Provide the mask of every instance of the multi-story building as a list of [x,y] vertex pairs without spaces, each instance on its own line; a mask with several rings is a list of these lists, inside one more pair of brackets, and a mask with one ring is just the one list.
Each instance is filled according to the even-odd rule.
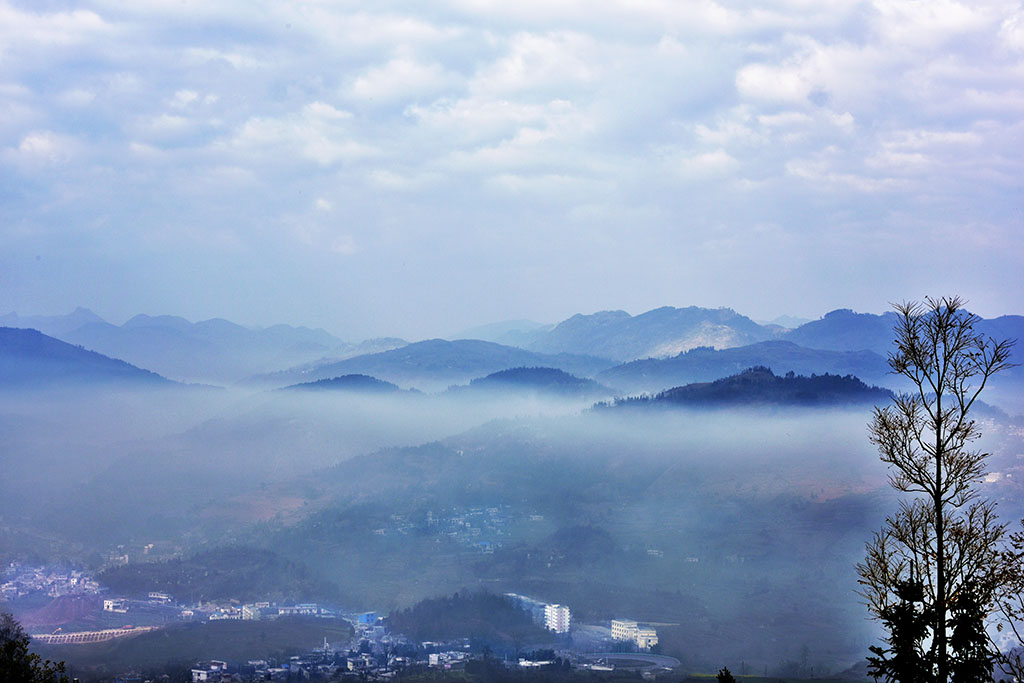
[[556,604],[547,604],[545,607],[545,627],[548,629],[557,633],[567,633],[569,630],[571,617],[570,610],[567,606]]
[[643,650],[648,650],[652,647],[658,644],[658,637],[655,629],[651,628],[638,628],[636,636],[636,641],[638,649]]
[[611,621],[611,634],[613,639],[617,641],[631,641],[636,643],[639,650],[647,650],[658,644],[658,637],[655,629],[648,627],[641,627],[636,621],[623,619],[616,619]]
[[635,621],[622,619],[613,619],[611,622],[611,635],[613,640],[624,641],[631,641],[636,639],[639,624]]

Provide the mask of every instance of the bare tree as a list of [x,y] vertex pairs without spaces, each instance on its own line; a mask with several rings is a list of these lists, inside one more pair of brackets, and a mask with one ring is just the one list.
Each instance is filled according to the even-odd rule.
[[921,586],[930,636],[926,657],[935,681],[946,683],[959,665],[949,641],[949,612],[961,595],[980,601],[989,609],[1000,586],[1007,582],[1005,555],[997,548],[1006,528],[997,522],[993,503],[978,498],[975,486],[985,474],[986,453],[970,447],[980,436],[979,427],[969,414],[992,375],[1008,367],[1013,341],[989,339],[975,330],[979,318],[963,309],[964,301],[955,297],[896,304],[895,350],[888,360],[893,372],[911,382],[911,391],[894,397],[892,405],[875,409],[869,435],[890,470],[890,483],[899,492],[911,494],[868,545],[866,561],[858,565],[862,594],[875,618],[885,619],[900,602],[898,587]]
[[1004,552],[1009,579],[1003,585],[997,596],[996,604],[1000,614],[999,630],[1008,632],[1011,640],[1016,641],[1016,647],[1002,656],[1000,662],[1001,668],[1016,681],[1024,681],[1024,628],[1022,624],[1024,620],[1024,520],[1021,520],[1022,529],[1010,535],[1010,542]]

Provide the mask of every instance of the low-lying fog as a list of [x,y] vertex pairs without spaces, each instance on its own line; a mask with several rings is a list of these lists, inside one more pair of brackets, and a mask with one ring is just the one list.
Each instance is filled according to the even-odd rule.
[[[0,480],[0,560],[75,561],[99,570],[115,547],[139,561],[138,548],[153,543],[156,557],[189,556],[198,550],[243,545],[280,551],[338,590],[327,597],[354,609],[389,609],[468,587],[515,591],[570,605],[581,622],[621,617],[664,623],[665,648],[698,666],[742,660],[759,667],[797,659],[804,644],[822,669],[842,669],[862,658],[874,632],[856,595],[854,563],[862,558],[864,543],[895,505],[884,470],[866,436],[871,408],[706,410],[627,408],[590,409],[591,401],[512,393],[372,394],[283,391],[248,393],[233,390],[177,389],[139,392],[107,391],[8,394],[0,397],[0,445],[5,473]],[[1019,467],[1020,439],[1002,425],[988,424],[985,446],[995,453],[988,493],[999,500],[1005,517],[1022,514],[1014,474]],[[451,520],[488,518],[473,534]]]

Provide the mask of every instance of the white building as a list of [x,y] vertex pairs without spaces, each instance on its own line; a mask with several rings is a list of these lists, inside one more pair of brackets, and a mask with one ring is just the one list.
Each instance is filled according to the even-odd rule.
[[103,610],[108,612],[125,613],[128,611],[128,605],[126,600],[122,599],[105,599],[103,602]]
[[570,610],[567,606],[556,604],[547,604],[545,607],[545,627],[548,629],[557,633],[567,633],[569,630],[571,617]]
[[611,634],[613,639],[617,641],[634,641],[640,650],[647,650],[658,644],[658,637],[655,629],[648,627],[641,627],[636,621],[623,619],[616,619],[611,621]]
[[639,628],[636,637],[636,642],[639,650],[648,650],[652,647],[658,644],[658,637],[655,629],[651,628]]
[[611,622],[611,635],[613,640],[624,641],[631,641],[636,639],[638,630],[638,624],[636,621],[621,619],[613,619]]

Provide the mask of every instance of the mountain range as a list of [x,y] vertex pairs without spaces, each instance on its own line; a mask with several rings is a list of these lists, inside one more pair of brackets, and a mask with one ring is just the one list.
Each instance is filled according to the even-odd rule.
[[[664,307],[633,316],[620,310],[573,316],[553,327],[527,321],[514,321],[478,328],[482,335],[519,338],[523,343],[514,346],[476,339],[433,339],[410,344],[395,338],[372,339],[353,345],[320,330],[282,325],[253,330],[219,318],[193,323],[179,317],[138,315],[120,326],[111,325],[84,308],[65,316],[25,317],[10,314],[0,317],[0,322],[19,327],[33,326],[59,339],[177,380],[244,384],[252,388],[275,388],[350,375],[368,375],[400,386],[435,391],[514,368],[545,367],[593,380],[623,393],[658,392],[676,386],[719,379],[753,366],[764,366],[777,373],[854,375],[866,381],[898,389],[885,358],[892,348],[895,313],[869,314],[840,309],[793,329],[760,324],[729,309],[680,308]],[[977,331],[996,338],[1024,338],[1024,317],[1015,315],[979,320]],[[1011,395],[1024,380],[1024,371],[1019,366],[1001,374],[992,386],[996,393],[1011,388],[1000,400],[1014,400]]]
[[622,362],[643,358],[672,356],[695,347],[708,346],[723,348],[741,346],[778,337],[784,329],[777,326],[763,326],[729,308],[709,309],[696,307],[678,308],[665,306],[634,316],[620,310],[599,312],[589,315],[575,315],[546,331],[541,330],[524,347],[531,350],[548,353],[572,353],[592,355]]
[[159,375],[131,364],[71,345],[32,329],[0,327],[0,388],[39,387],[58,384],[88,383],[116,383],[137,386],[168,386],[175,384]]
[[[668,358],[697,347],[712,347],[719,350],[745,346],[769,340],[788,341],[805,348],[835,351],[871,351],[884,357],[893,349],[893,330],[898,318],[892,311],[881,314],[858,313],[848,309],[839,309],[792,329],[776,324],[760,324],[728,308],[711,309],[695,307],[682,308],[662,307],[634,316],[622,311],[603,311],[588,315],[575,315],[550,329],[535,327],[531,333],[520,329],[519,335],[531,335],[521,346],[534,351],[586,354],[624,362],[649,358]],[[997,318],[980,320],[977,328],[983,335],[999,338],[1024,338],[1024,316],[1006,315]]]
[[274,386],[302,383],[351,374],[363,374],[407,387],[413,387],[426,391],[440,390],[454,384],[460,384],[497,371],[520,367],[545,367],[556,368],[574,375],[589,377],[613,365],[614,361],[578,354],[561,353],[546,354],[479,340],[455,340],[434,339],[409,344],[403,347],[342,360],[258,376],[250,380],[252,384]]
[[624,363],[599,373],[596,380],[628,393],[646,392],[653,393],[672,387],[698,382],[706,382],[732,375],[752,366],[764,366],[778,373],[793,371],[799,374],[828,373],[843,375],[852,374],[868,381],[879,382],[888,378],[889,366],[882,356],[872,351],[836,351],[807,348],[788,341],[776,340],[720,350],[708,347],[698,347],[669,358],[651,358]]
[[146,368],[180,381],[227,384],[258,373],[329,358],[338,359],[401,346],[407,342],[390,338],[369,340],[358,344],[343,341],[321,329],[276,325],[265,328],[249,328],[218,318],[193,323],[181,317],[138,315],[119,326],[108,323],[88,309],[78,308],[70,314],[62,316],[22,316],[12,313],[0,317],[0,326],[36,329],[55,338]]

